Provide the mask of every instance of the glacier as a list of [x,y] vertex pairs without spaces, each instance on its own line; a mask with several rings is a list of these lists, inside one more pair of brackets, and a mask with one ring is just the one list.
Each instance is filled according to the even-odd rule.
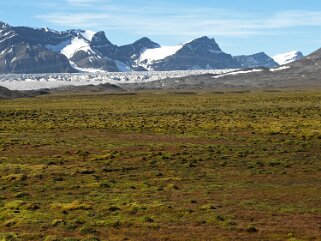
[[236,69],[223,69],[221,70],[200,70],[178,71],[159,71],[137,72],[111,72],[79,73],[67,74],[63,73],[51,74],[6,74],[0,75],[0,85],[11,90],[31,90],[53,88],[72,85],[79,86],[87,85],[91,84],[96,85],[106,83],[114,84],[135,83],[140,83],[168,79],[198,75],[210,74],[218,76],[236,71]]

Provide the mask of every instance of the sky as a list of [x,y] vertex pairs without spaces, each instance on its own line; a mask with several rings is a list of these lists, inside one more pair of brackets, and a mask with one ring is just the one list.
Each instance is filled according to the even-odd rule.
[[294,50],[300,50],[306,55],[321,48],[321,0],[270,0],[266,1],[250,0],[164,0],[160,1],[146,0],[0,0],[0,20],[14,26],[47,27],[57,30],[76,29],[89,29],[95,31],[105,31],[107,38],[115,44],[120,45],[132,43],[138,39],[145,36],[162,45],[174,45],[184,43],[198,37],[205,36],[215,38],[222,50],[233,55],[251,54],[263,51],[271,56]]

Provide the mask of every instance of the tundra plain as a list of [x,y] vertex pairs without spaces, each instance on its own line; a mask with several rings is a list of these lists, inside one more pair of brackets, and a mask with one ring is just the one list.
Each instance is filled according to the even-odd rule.
[[321,240],[321,94],[320,90],[248,91],[210,91],[146,92],[112,94],[52,95],[26,99],[0,100],[0,240],[43,240],[47,241],[104,240],[285,240],[293,241],[306,240]]

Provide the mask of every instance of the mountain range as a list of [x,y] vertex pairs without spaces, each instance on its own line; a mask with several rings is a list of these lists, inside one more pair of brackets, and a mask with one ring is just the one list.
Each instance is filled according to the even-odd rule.
[[0,73],[4,74],[15,73],[63,73],[86,72],[110,72],[143,71],[153,70],[158,71],[185,70],[208,69],[229,69],[244,68],[265,67],[270,68],[280,66],[277,62],[263,52],[247,56],[233,56],[221,50],[215,39],[204,36],[193,40],[187,43],[175,46],[161,46],[148,38],[144,37],[131,44],[120,46],[115,45],[109,41],[104,32],[96,32],[78,29],[62,31],[57,31],[46,28],[14,27],[0,21]]
[[285,65],[274,68],[259,68],[236,70],[221,74],[212,74],[192,75],[184,77],[170,78],[155,81],[136,84],[122,84],[121,86],[127,90],[156,89],[220,89],[256,89],[277,90],[285,88],[286,89],[320,89],[321,87],[320,75],[321,67],[321,49],[318,50],[303,58]]

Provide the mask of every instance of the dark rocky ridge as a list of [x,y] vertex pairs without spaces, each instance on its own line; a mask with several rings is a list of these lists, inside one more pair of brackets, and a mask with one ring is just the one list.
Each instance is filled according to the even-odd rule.
[[247,56],[248,55],[235,56],[234,58],[237,62],[242,68],[249,68],[262,67],[273,68],[278,66],[278,63],[277,63],[270,57],[263,52],[262,52],[255,54]]
[[194,40],[191,42],[186,44],[177,52],[175,54],[164,59],[156,62],[151,66],[155,70],[161,71],[170,70],[182,70],[205,69],[216,69],[235,68],[239,68],[240,66],[233,58],[230,54],[224,53],[214,39],[211,39],[207,37],[201,37],[201,38]]
[[48,89],[30,90],[21,91],[13,90],[0,86],[0,99],[7,99],[26,98],[35,97],[43,95],[54,94],[66,94],[70,93],[74,94],[99,93],[106,94],[121,93],[126,92],[126,90],[118,86],[113,84],[105,83],[106,84],[93,85],[75,86],[69,85],[71,86],[65,86],[57,88]]
[[44,90],[38,90],[22,91],[10,90],[4,87],[0,86],[0,99],[6,99],[23,98],[34,97],[47,94],[49,93]]
[[88,92],[103,93],[116,93],[123,92],[126,90],[116,85],[107,83],[103,83],[105,84],[94,85],[74,86],[65,86],[57,88],[47,89],[42,90],[51,93],[66,93],[64,92],[71,93],[84,93]]
[[1,22],[0,27],[0,73],[50,73],[56,72],[71,73],[76,71],[70,66],[69,61],[64,55],[56,53],[45,48],[36,42],[42,37],[37,38],[46,30],[33,30],[28,28],[31,34],[27,34],[27,28],[15,28]]

